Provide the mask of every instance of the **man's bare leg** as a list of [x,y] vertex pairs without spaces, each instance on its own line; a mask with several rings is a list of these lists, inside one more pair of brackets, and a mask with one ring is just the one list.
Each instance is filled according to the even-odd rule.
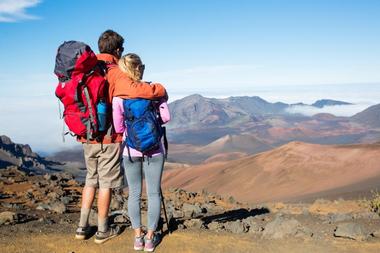
[[95,197],[96,189],[95,187],[88,186],[84,186],[82,193],[82,199],[81,212],[80,216],[79,227],[81,227],[83,228],[88,226],[88,221],[91,208]]
[[108,214],[111,200],[112,190],[108,188],[101,188],[99,189],[98,198],[98,231],[105,232],[108,230]]

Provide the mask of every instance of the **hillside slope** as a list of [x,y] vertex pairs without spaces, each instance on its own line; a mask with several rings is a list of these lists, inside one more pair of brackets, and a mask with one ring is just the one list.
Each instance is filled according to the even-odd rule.
[[[331,146],[296,142],[292,142],[275,149],[255,155],[229,162],[218,162],[196,166],[179,170],[172,170],[165,173],[163,179],[164,185],[179,187],[191,190],[198,190],[205,189],[222,194],[229,194],[240,200],[252,202],[257,202],[281,200],[293,200],[308,194],[312,194],[359,183],[380,175],[380,144],[336,145]],[[362,188],[366,187],[365,183]]]

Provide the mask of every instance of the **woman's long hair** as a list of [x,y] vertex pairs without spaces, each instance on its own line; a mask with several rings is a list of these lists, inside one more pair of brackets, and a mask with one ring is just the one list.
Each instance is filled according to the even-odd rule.
[[121,57],[118,63],[119,67],[123,72],[127,73],[130,78],[136,81],[140,81],[142,79],[145,66],[142,62],[140,57],[136,54],[132,53],[129,53]]

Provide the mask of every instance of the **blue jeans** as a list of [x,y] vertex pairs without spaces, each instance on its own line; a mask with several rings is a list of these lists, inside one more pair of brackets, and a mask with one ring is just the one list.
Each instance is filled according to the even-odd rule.
[[161,178],[164,165],[164,154],[161,154],[150,157],[132,157],[132,163],[128,156],[124,156],[123,159],[125,174],[128,184],[129,189],[128,206],[128,213],[130,217],[133,229],[140,228],[141,226],[141,211],[140,213],[141,206],[142,180],[143,173],[144,173],[148,200],[148,217],[147,226],[149,230],[156,230],[160,216],[161,206],[161,196],[160,192],[161,186]]

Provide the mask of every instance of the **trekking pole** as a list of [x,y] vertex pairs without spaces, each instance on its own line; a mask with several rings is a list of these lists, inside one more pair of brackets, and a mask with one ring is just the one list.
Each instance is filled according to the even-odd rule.
[[[171,234],[171,232],[167,216],[165,205],[164,198],[162,193],[162,189],[160,186],[160,191],[162,206],[163,206],[164,216],[166,221],[167,227],[169,234]],[[162,229],[162,234],[163,232],[163,227]]]

